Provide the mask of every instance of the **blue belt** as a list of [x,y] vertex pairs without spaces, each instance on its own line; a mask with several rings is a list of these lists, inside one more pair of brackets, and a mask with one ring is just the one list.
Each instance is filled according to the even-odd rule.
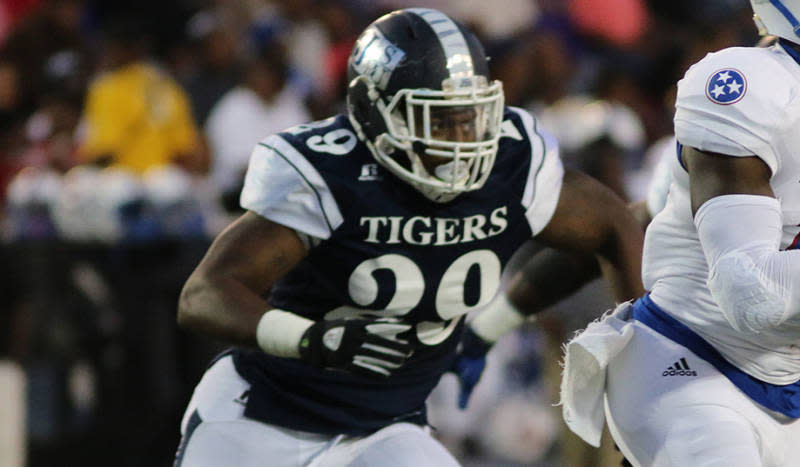
[[635,301],[633,308],[633,317],[669,339],[689,349],[699,357],[708,362],[724,375],[736,386],[750,398],[768,409],[781,413],[793,418],[800,418],[800,382],[784,385],[774,385],[755,378],[743,372],[727,361],[715,348],[686,326],[662,310],[650,298],[648,294]]

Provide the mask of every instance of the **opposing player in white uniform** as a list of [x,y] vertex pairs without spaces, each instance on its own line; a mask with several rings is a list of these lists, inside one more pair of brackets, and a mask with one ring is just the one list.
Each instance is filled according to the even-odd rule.
[[[476,37],[446,15],[431,9],[405,9],[386,15],[369,26],[359,38],[349,59],[348,113],[286,130],[259,143],[252,155],[241,200],[248,211],[218,237],[183,289],[178,316],[181,324],[240,346],[218,357],[195,390],[182,425],[183,438],[175,464],[181,466],[455,466],[453,457],[426,432],[425,400],[443,373],[453,368],[467,312],[486,306],[501,316],[517,314],[503,298],[493,302],[503,268],[517,249],[533,236],[549,245],[594,253],[603,258],[621,300],[641,294],[640,267],[641,232],[619,198],[590,177],[563,169],[555,143],[524,110],[504,107],[502,84],[489,79],[487,59]],[[558,285],[557,274],[545,279]]]
[[678,85],[675,131],[679,147],[672,168],[673,178],[665,209],[654,218],[646,233],[642,278],[649,293],[631,305],[625,304],[603,322],[589,328],[568,347],[564,385],[565,420],[588,441],[593,442],[603,413],[587,402],[586,370],[579,378],[577,370],[608,364],[605,383],[605,410],[610,431],[626,457],[636,466],[682,466],[771,467],[800,465],[800,250],[800,133],[800,0],[751,0],[761,32],[780,36],[778,43],[768,48],[736,47],[710,54],[691,67]]

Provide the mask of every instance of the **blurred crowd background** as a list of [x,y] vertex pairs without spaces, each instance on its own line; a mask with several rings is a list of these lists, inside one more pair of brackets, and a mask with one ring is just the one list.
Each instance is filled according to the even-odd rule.
[[[659,155],[670,148],[675,85],[688,67],[708,52],[735,45],[752,45],[757,39],[748,0],[427,0],[187,0],[122,2],[93,0],[3,0],[0,4],[0,395],[13,401],[0,411],[0,462],[15,463],[7,467],[68,465],[169,466],[179,439],[179,421],[194,385],[221,344],[177,330],[175,312],[179,289],[215,235],[239,214],[238,196],[251,148],[263,137],[290,126],[344,111],[346,60],[359,30],[383,13],[402,7],[423,6],[440,9],[470,26],[482,40],[491,59],[492,73],[504,82],[507,104],[528,108],[559,138],[565,163],[590,173],[630,201],[642,199]],[[456,410],[454,377],[446,376],[430,400],[434,431],[466,465],[594,466],[618,463],[566,435],[556,406],[561,342],[611,304],[602,284],[596,283],[499,344],[468,411]]]

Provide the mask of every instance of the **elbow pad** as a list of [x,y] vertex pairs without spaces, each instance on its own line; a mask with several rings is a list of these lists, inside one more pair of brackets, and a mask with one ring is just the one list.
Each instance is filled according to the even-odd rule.
[[797,312],[799,305],[794,285],[800,278],[800,251],[778,251],[783,228],[779,201],[768,196],[745,195],[726,195],[713,198],[703,204],[697,212],[694,221],[709,268],[707,284],[712,296],[731,326],[739,332],[758,333],[766,329],[778,327]]

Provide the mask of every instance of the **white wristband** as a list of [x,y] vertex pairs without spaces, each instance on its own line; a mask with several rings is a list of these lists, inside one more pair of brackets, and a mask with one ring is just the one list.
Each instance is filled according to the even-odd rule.
[[509,301],[505,294],[501,292],[491,303],[472,320],[470,325],[473,331],[487,343],[493,344],[503,335],[522,324],[526,318],[524,315],[517,311],[516,307]]
[[300,358],[298,345],[304,333],[315,322],[290,312],[278,309],[273,309],[264,313],[257,326],[256,337],[259,346],[265,353],[280,357]]

